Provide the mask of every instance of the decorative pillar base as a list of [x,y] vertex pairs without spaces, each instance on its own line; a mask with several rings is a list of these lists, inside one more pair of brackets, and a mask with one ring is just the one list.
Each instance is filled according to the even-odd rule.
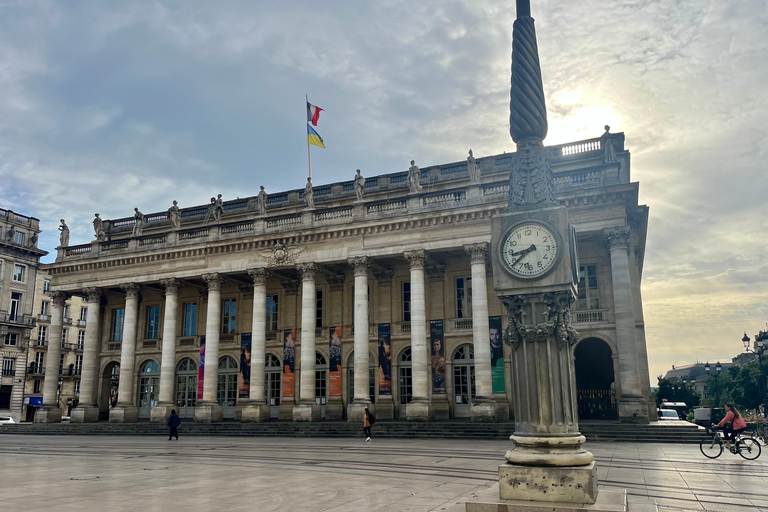
[[509,438],[515,443],[515,447],[508,451],[505,457],[508,462],[516,465],[533,466],[559,466],[563,467],[574,466],[585,466],[595,461],[592,453],[580,447],[587,439],[579,433],[574,434],[541,436],[529,435],[513,435]]
[[311,403],[299,403],[293,407],[293,421],[298,422],[316,422],[321,420],[321,406],[318,404],[313,402]]
[[194,421],[197,423],[215,423],[223,421],[223,407],[217,402],[200,401],[195,407],[194,414]]
[[475,422],[495,422],[497,419],[496,415],[497,411],[497,405],[495,400],[492,396],[487,398],[481,397],[476,397],[473,401],[471,408],[471,420]]
[[165,425],[167,421],[171,414],[171,410],[176,410],[177,408],[174,404],[168,403],[159,403],[151,409],[151,413],[150,420],[151,423],[159,423]]
[[500,498],[504,500],[518,500],[553,503],[558,502],[586,504],[594,504],[597,498],[597,478],[595,462],[585,466],[565,466],[557,467],[523,466],[506,463],[499,466],[499,488]]
[[496,403],[496,421],[505,421],[510,419],[511,415],[510,401],[505,394],[494,394],[494,399]]
[[[368,408],[370,412],[376,415],[375,405],[369,402],[352,402],[347,409],[347,422],[363,422],[363,417],[365,408]],[[376,418],[377,420],[380,418]]]
[[34,418],[34,423],[54,423],[61,422],[62,417],[62,413],[61,409],[57,406],[46,406],[44,405],[35,413]]
[[109,423],[129,423],[136,422],[138,418],[138,408],[130,405],[121,405],[119,404],[110,410],[109,419]]
[[333,396],[328,398],[325,407],[325,420],[342,420],[344,415],[344,408],[341,396]]
[[427,400],[414,400],[406,405],[406,419],[409,421],[430,421],[434,419],[434,413],[431,402]]
[[375,415],[377,420],[394,420],[394,410],[395,408],[393,399],[391,395],[387,395],[383,396],[380,395],[377,403],[375,408],[376,410]]
[[432,409],[432,418],[435,420],[450,420],[450,408],[448,399],[447,395],[441,395],[433,395],[431,403]]
[[99,421],[99,409],[93,405],[79,405],[73,409],[70,416],[70,423],[91,423]]
[[[239,409],[240,415],[240,420],[243,422],[266,422],[270,420],[271,412],[271,406],[265,402],[263,403],[256,403],[252,402]],[[237,418],[237,411],[236,416]]]
[[621,397],[618,401],[618,412],[621,423],[648,424],[649,422],[648,402],[643,397]]
[[292,413],[295,402],[294,397],[282,397],[278,409],[278,420],[292,420]]

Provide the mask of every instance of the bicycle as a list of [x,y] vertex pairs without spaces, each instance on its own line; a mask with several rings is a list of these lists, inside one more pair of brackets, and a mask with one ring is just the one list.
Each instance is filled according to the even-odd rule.
[[757,428],[754,432],[751,433],[751,437],[756,440],[760,442],[764,445],[768,442],[768,425],[763,425]]
[[[717,458],[723,453],[725,441],[721,435],[719,435],[718,430],[715,425],[711,425],[707,430],[707,435],[700,443],[700,449],[703,455],[708,458],[713,459]],[[737,453],[747,460],[755,460],[761,455],[761,447],[759,442],[751,437],[743,437],[739,435],[733,444],[730,451],[735,454]]]

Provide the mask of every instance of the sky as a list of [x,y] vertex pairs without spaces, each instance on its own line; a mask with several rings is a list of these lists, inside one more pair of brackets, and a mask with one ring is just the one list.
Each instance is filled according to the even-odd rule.
[[[314,184],[351,179],[358,167],[366,176],[406,170],[412,158],[422,167],[465,159],[469,147],[479,157],[515,150],[508,133],[509,74],[514,1],[489,0],[400,0],[313,2],[194,1],[68,2],[37,0],[0,0],[0,206],[41,219],[40,247],[55,253],[58,220],[65,217],[72,231],[71,245],[91,241],[93,212],[107,219],[131,216],[135,206],[145,213],[165,210],[175,198],[182,207],[205,203],[218,192],[225,200],[256,195],[261,184],[270,192],[303,187],[307,170],[304,94],[323,109],[318,129],[328,148],[312,150]],[[583,0],[579,2],[532,0],[549,118],[548,145],[600,136],[606,123],[625,136],[632,158],[632,180],[640,182],[640,202],[651,209],[642,288],[651,380],[676,364],[729,359],[741,351],[743,331],[752,336],[768,322],[768,67],[768,4],[767,0]]]

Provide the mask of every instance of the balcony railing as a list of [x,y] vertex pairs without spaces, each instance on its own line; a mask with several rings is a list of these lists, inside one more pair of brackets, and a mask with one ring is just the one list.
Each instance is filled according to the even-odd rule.
[[37,340],[36,343],[36,347],[41,348],[45,348],[49,345],[48,344],[47,340]]
[[5,369],[5,367],[2,371],[2,376],[11,376],[11,377],[15,375],[15,369]]
[[41,314],[39,315],[38,316],[38,321],[43,322],[50,322],[50,315],[45,314]]
[[86,327],[87,323],[86,319],[79,319],[78,322],[78,326],[81,327]]
[[449,328],[453,331],[467,331],[467,330],[471,331],[473,328],[473,318],[458,318],[456,319],[451,319],[449,322]]
[[72,323],[72,318],[67,317],[63,317],[63,324],[66,325],[71,325]]
[[588,310],[586,311],[576,311],[576,323],[590,323],[603,322],[607,314],[607,310]]
[[178,346],[181,347],[196,347],[197,345],[197,337],[193,336],[191,337],[187,336],[189,337],[185,337],[179,338],[178,342]]
[[411,330],[411,323],[409,322],[400,322],[395,324],[397,329],[396,332],[398,334],[410,334]]
[[29,327],[33,327],[36,323],[36,318],[28,315],[22,315],[7,313],[0,313],[0,323],[4,323]]

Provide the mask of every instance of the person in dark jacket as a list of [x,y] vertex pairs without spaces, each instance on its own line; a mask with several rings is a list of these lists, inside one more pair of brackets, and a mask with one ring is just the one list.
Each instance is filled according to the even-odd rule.
[[169,418],[167,424],[170,428],[169,441],[174,437],[178,440],[179,438],[178,432],[178,428],[181,422],[179,416],[177,415],[175,410],[172,410]]

